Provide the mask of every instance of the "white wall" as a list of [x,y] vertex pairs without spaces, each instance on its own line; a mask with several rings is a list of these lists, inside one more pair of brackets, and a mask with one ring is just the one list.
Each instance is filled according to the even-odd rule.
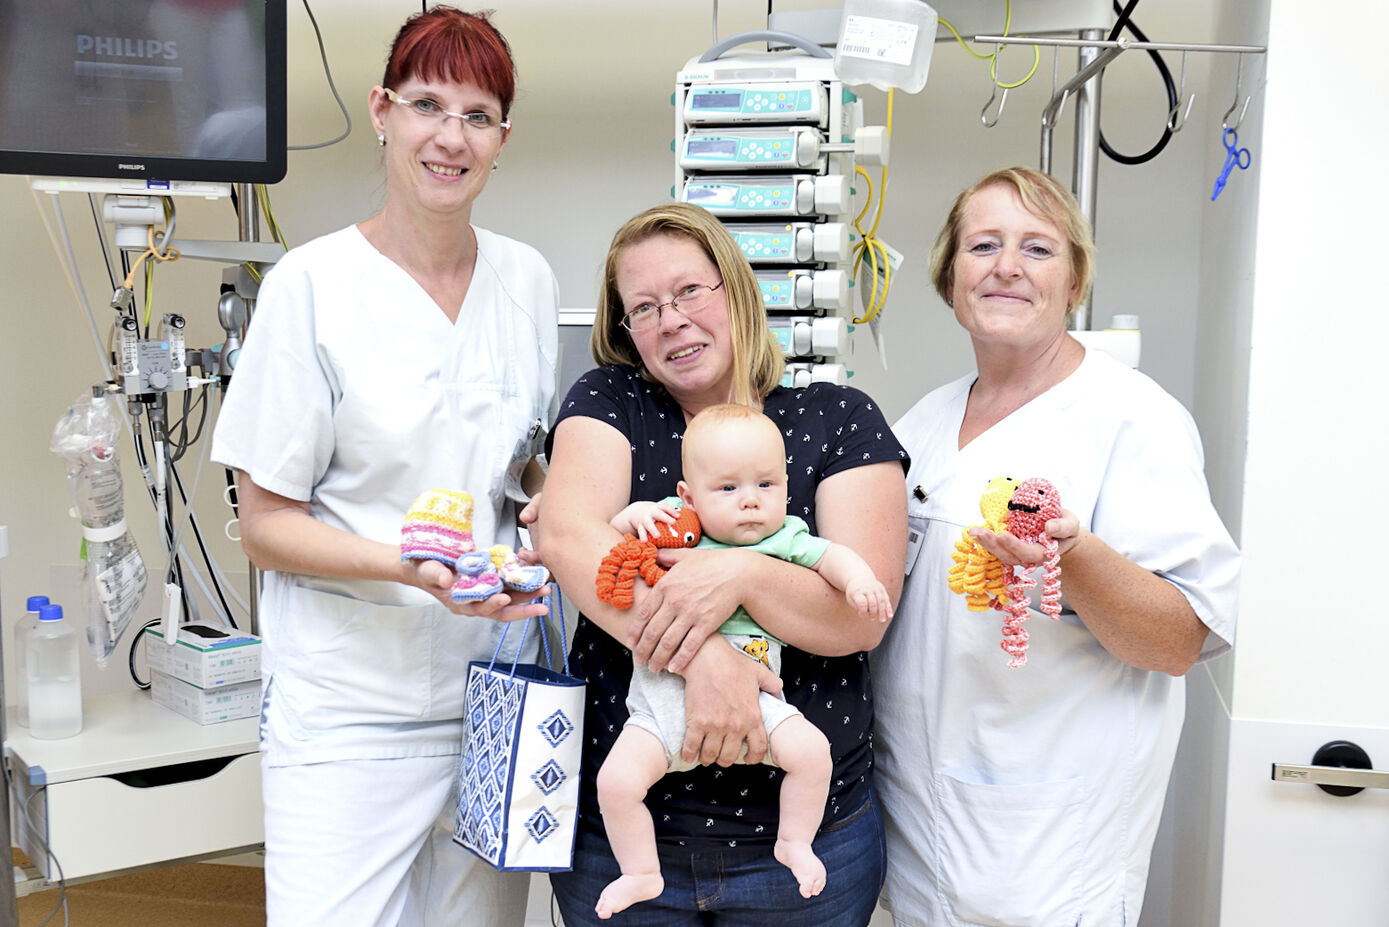
[[[673,73],[712,43],[710,2],[496,0],[497,22],[512,43],[521,73],[513,136],[475,214],[478,223],[537,245],[556,268],[565,307],[592,306],[601,261],[613,230],[632,213],[670,196]],[[1093,304],[1098,326],[1120,311],[1143,317],[1144,368],[1180,400],[1195,407],[1218,470],[1211,479],[1227,521],[1239,514],[1243,442],[1227,440],[1242,413],[1218,404],[1231,365],[1238,388],[1240,341],[1217,338],[1232,319],[1201,294],[1226,278],[1223,267],[1201,260],[1211,246],[1210,215],[1239,212],[1240,197],[1251,197],[1264,151],[1255,149],[1256,169],[1234,176],[1220,202],[1209,203],[1210,188],[1222,158],[1218,123],[1232,93],[1231,68],[1194,54],[1187,62],[1187,85],[1199,93],[1188,126],[1156,161],[1136,169],[1101,160],[1097,224],[1099,271]],[[1050,94],[1052,53],[1044,50],[1037,78],[1010,95],[999,126],[986,130],[978,115],[991,91],[987,67],[951,43],[935,48],[930,82],[922,94],[896,98],[888,202],[879,235],[908,258],[894,282],[884,321],[887,367],[862,331],[856,347],[854,384],[868,390],[894,419],[926,391],[972,367],[967,341],[927,283],[925,258],[949,202],[960,188],[996,166],[1038,163],[1039,112]],[[61,463],[45,449],[53,423],[72,398],[99,378],[90,335],[69,294],[22,178],[0,177],[0,259],[10,283],[6,336],[0,340],[0,383],[10,400],[0,452],[0,524],[10,525],[12,555],[0,568],[7,629],[33,591],[76,603],[62,581],[75,572],[78,532],[64,514],[70,502]],[[291,153],[289,176],[272,190],[279,222],[295,243],[363,218],[379,205],[383,191],[375,142],[366,123],[364,95],[378,77],[395,26],[419,4],[402,0],[321,0],[315,6],[338,87],[353,110],[354,133],[332,149]],[[1109,68],[1104,81],[1104,130],[1115,147],[1132,152],[1146,149],[1157,137],[1168,106],[1147,56],[1129,52]],[[290,2],[290,142],[304,143],[333,136],[340,126],[303,8]],[[220,268],[183,262],[157,271],[157,310],[179,310],[191,319],[190,345],[221,341],[214,314]],[[1166,41],[1250,41],[1242,22],[1198,0],[1149,1],[1135,17],[1151,38]],[[108,294],[85,199],[63,200],[75,247],[105,337]],[[236,547],[219,536],[228,514],[217,498],[222,474],[208,470],[198,504],[205,530],[228,569],[243,569]],[[180,204],[180,229],[195,238],[235,238],[235,223],[226,205]],[[762,27],[767,5],[760,0],[724,0],[719,5],[719,36]],[[129,471],[127,498],[146,557],[159,572],[152,519]],[[1056,136],[1055,173],[1070,178],[1071,106]],[[1031,53],[1017,48],[1004,52],[1003,77],[1017,79],[1031,66]],[[86,675],[89,690],[126,685],[122,667]],[[871,90],[864,94],[870,122],[885,118],[886,96]],[[1199,841],[1169,847],[1184,859],[1205,858]],[[775,3],[777,11],[834,6],[830,0]],[[1019,9],[1034,14],[1044,0],[1019,0]],[[1062,53],[1062,77],[1074,67],[1074,54]],[[1197,775],[1214,748],[1197,751]],[[1207,78],[1212,67],[1226,67],[1214,84]]]
[[[1308,18],[1303,4],[1274,0],[1268,3],[1269,58],[1255,242],[1249,277],[1251,296],[1247,445],[1242,494],[1245,560],[1238,646],[1234,656],[1222,921],[1229,924],[1270,922],[1375,925],[1389,921],[1389,793],[1378,789],[1339,799],[1309,787],[1269,782],[1269,763],[1309,763],[1316,747],[1334,738],[1358,741],[1380,770],[1389,765],[1389,685],[1377,642],[1389,611],[1383,598],[1339,577],[1360,573],[1374,590],[1384,571],[1370,550],[1363,571],[1344,568],[1374,536],[1377,514],[1362,520],[1352,513],[1375,506],[1377,477],[1389,450],[1383,403],[1389,382],[1380,347],[1389,335],[1386,300],[1378,290],[1376,258],[1361,261],[1341,243],[1378,241],[1389,199],[1377,179],[1327,184],[1326,138],[1359,151],[1383,152],[1389,140],[1384,123],[1363,114],[1383,107],[1373,93],[1374,59],[1339,53],[1336,40],[1348,27],[1363,35],[1382,34],[1389,21],[1384,5],[1363,0],[1339,5],[1335,19]],[[1370,530],[1337,530],[1348,519]]]

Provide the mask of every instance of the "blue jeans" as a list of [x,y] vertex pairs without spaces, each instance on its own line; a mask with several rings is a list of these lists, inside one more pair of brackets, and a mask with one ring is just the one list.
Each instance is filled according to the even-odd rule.
[[792,872],[774,859],[770,844],[755,849],[674,854],[662,847],[661,861],[664,890],[657,898],[634,905],[605,922],[598,919],[593,909],[603,888],[621,874],[605,838],[581,831],[577,840],[573,871],[552,873],[550,879],[566,927],[609,925],[618,927],[730,927],[783,924],[798,927],[865,927],[872,916],[885,878],[885,841],[881,810],[872,797],[859,810],[818,834],[812,846],[827,868],[827,884],[816,898],[802,899]]

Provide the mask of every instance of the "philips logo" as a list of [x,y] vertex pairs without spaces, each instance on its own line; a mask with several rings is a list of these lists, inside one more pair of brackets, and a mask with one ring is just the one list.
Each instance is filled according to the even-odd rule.
[[116,166],[118,170],[131,171],[143,171],[146,169],[146,165],[142,164],[118,163]]
[[85,34],[76,34],[77,52],[79,56],[92,55],[107,57],[174,60],[178,58],[177,42],[165,41],[149,38],[142,39],[119,36],[96,36]]

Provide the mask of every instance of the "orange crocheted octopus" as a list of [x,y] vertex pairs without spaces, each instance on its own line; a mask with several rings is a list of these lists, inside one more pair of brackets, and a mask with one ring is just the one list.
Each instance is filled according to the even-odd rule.
[[629,533],[613,547],[601,563],[596,582],[597,595],[600,601],[609,602],[617,609],[627,609],[633,605],[635,580],[639,577],[651,587],[668,571],[657,563],[658,550],[662,548],[690,548],[697,544],[701,535],[699,520],[693,509],[680,507],[675,523],[657,522],[656,532],[643,542]]

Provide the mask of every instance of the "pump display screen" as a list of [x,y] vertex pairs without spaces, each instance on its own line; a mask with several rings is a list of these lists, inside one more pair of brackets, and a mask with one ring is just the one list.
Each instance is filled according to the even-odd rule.
[[686,150],[689,155],[717,155],[731,158],[737,154],[738,142],[733,138],[719,138],[715,139],[692,139],[688,141]]
[[691,94],[691,107],[695,109],[738,109],[741,105],[742,93],[738,91],[708,91]]
[[692,203],[706,207],[715,206],[731,206],[736,203],[738,195],[738,186],[730,184],[689,184],[686,189],[686,201]]

